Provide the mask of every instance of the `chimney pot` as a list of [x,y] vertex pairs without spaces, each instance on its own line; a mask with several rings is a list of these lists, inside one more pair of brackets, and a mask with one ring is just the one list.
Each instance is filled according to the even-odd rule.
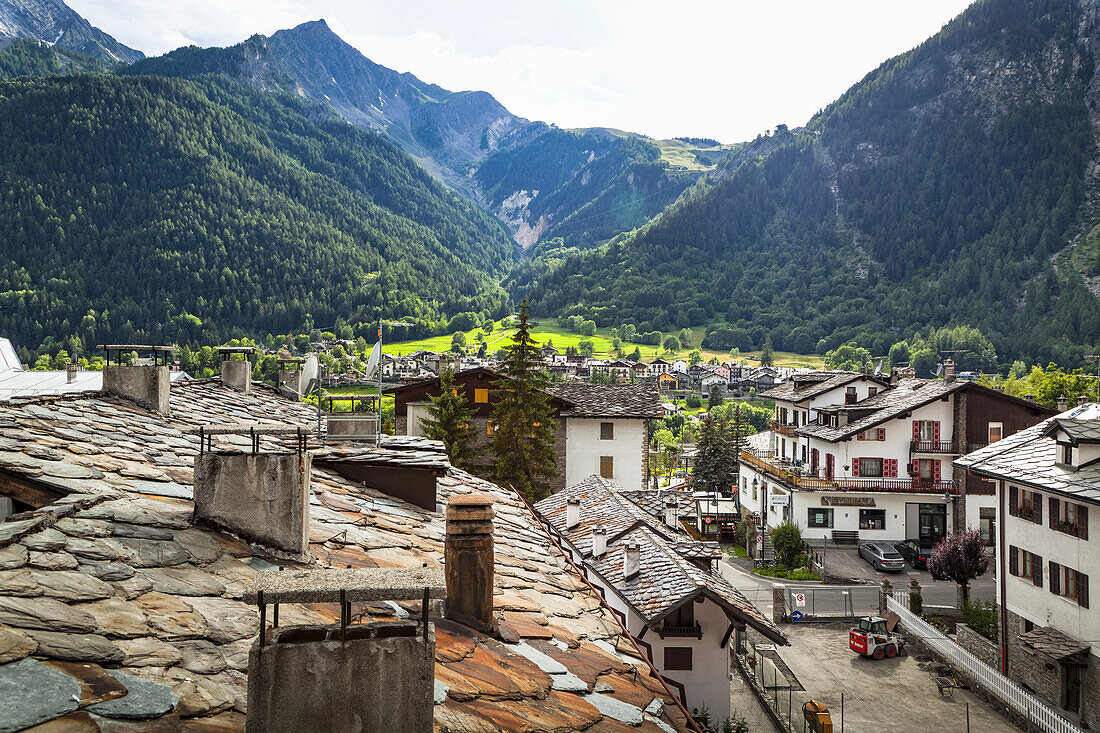
[[678,505],[676,499],[671,497],[666,501],[665,512],[665,523],[671,527],[677,527],[678,523]]
[[570,499],[567,501],[566,522],[566,528],[571,529],[577,526],[580,522],[580,499]]
[[593,532],[592,539],[592,554],[594,558],[599,558],[606,554],[607,549],[606,534],[605,528],[601,525],[596,528]]
[[1082,393],[1077,399],[1078,405],[1083,405],[1088,402],[1088,398],[1086,394]]
[[496,633],[496,621],[493,610],[494,566],[493,510],[491,497],[484,494],[451,496],[447,506],[446,519],[445,564],[447,596],[446,617],[491,635]]
[[953,359],[948,358],[943,362],[944,370],[944,382],[951,382],[955,381],[955,363]]
[[79,367],[78,362],[72,361],[67,364],[66,371],[67,382],[71,384],[74,380],[78,371],[79,371]]
[[623,576],[626,581],[632,579],[638,575],[640,571],[640,547],[637,543],[631,542],[624,545]]
[[1057,408],[1059,412],[1065,411],[1068,407],[1068,402],[1067,398],[1065,394],[1061,394],[1057,401]]

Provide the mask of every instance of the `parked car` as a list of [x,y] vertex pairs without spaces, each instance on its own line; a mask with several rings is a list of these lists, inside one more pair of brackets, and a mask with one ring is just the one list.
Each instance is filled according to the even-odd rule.
[[860,558],[868,561],[876,569],[887,572],[899,572],[904,569],[904,559],[895,549],[884,543],[863,543],[859,545],[858,552]]
[[927,561],[932,549],[933,545],[930,543],[912,539],[907,540],[894,544],[894,548],[916,569],[927,569]]

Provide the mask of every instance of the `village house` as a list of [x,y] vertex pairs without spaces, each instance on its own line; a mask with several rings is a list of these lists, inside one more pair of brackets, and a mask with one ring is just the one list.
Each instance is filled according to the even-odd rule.
[[[629,488],[646,488],[649,482],[648,448],[649,440],[649,421],[664,416],[657,386],[651,383],[627,385],[608,385],[568,382],[552,384],[547,388],[557,424],[555,451],[557,476],[550,482],[553,490],[560,490],[594,473],[601,475]],[[484,368],[455,374],[455,384],[464,391],[468,404],[474,411],[472,426],[479,447],[476,471],[488,475],[491,471],[492,456],[489,447],[493,428],[492,411],[497,399],[499,374]],[[428,416],[429,396],[438,394],[439,379],[430,379],[391,389],[395,397],[396,432],[400,435],[422,435],[420,421]]]
[[451,467],[439,444],[419,438],[385,438],[382,444],[327,441],[314,408],[259,384],[214,378],[169,384],[165,367],[116,367],[103,392],[0,402],[0,493],[12,515],[0,520],[0,717],[5,731],[46,724],[49,730],[397,730],[406,731],[633,730],[655,733],[696,731],[673,688],[663,681],[610,605],[577,572],[555,532],[548,532],[522,496]]
[[736,645],[741,634],[750,628],[770,641],[783,645],[788,644],[785,635],[719,573],[714,564],[723,556],[717,543],[696,543],[680,524],[680,499],[666,492],[664,511],[659,518],[626,497],[640,497],[638,492],[624,492],[611,481],[593,476],[535,504],[535,508],[601,593],[665,678],[677,690],[681,700],[690,711],[708,709],[712,719],[721,720],[730,715],[730,645]]
[[1085,729],[1100,726],[1100,608],[1091,608],[1090,578],[1100,578],[1100,532],[1089,531],[1089,520],[1100,516],[1100,404],[1084,404],[957,460],[956,465],[972,475],[995,484],[998,518],[996,571],[1000,611],[1001,671],[1052,705]]
[[658,358],[649,364],[650,375],[655,377],[661,374],[669,373],[672,369],[672,363],[664,359]]
[[853,371],[795,375],[791,381],[764,394],[776,400],[772,449],[765,451],[744,451],[741,456],[740,493],[742,507],[772,526],[786,520],[795,521],[807,538],[847,541],[919,539],[933,543],[951,531],[980,526],[991,544],[996,523],[992,485],[952,469],[952,459],[1034,424],[1053,412],[1043,407],[972,383],[956,381],[949,370],[944,380],[903,379],[892,382]]

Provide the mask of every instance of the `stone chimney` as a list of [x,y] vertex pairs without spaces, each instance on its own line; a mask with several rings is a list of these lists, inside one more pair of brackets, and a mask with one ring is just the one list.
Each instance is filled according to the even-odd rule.
[[580,522],[580,499],[567,499],[566,518],[566,528],[571,529],[577,526]]
[[943,361],[943,373],[945,382],[955,382],[955,370],[956,366],[954,360],[949,357]]
[[664,513],[664,522],[670,527],[676,528],[679,524],[678,519],[678,504],[675,498],[670,497],[666,501]]
[[[200,451],[194,458],[194,522],[230,531],[245,540],[298,557],[308,556],[310,478],[311,456],[304,449],[304,433],[297,427],[262,425],[202,426],[190,432],[200,435]],[[285,436],[298,435],[298,450],[281,450],[277,452],[259,452],[261,436]],[[213,436],[249,436],[252,440],[252,451],[213,449]]]
[[1084,405],[1088,402],[1088,396],[1083,393],[1077,398],[1077,403],[1079,406]]
[[600,558],[606,553],[607,549],[606,530],[602,525],[595,528],[592,535],[592,554],[594,558]]
[[623,574],[624,580],[630,580],[636,577],[640,571],[640,547],[636,542],[631,542],[624,545]]
[[[168,363],[172,348],[164,346],[121,344],[121,345],[110,344],[96,346],[107,352],[107,362],[103,371],[103,388],[105,392],[121,398],[129,400],[142,407],[165,415],[169,415],[170,377]],[[151,352],[153,363],[140,365],[122,365],[122,354],[130,352]],[[114,355],[114,363],[112,363],[112,351]]]
[[66,367],[66,373],[67,383],[71,383],[74,381],[79,370],[79,364],[74,360],[68,363]]
[[[246,394],[250,393],[252,374],[252,364],[249,357],[255,352],[255,347],[220,347],[216,350],[222,356],[221,369],[221,380],[223,385],[229,388]],[[238,354],[244,356],[243,360],[236,360],[232,357]]]
[[1062,413],[1068,409],[1068,401],[1066,395],[1062,394],[1057,398],[1057,410]]
[[482,494],[452,496],[448,502],[446,514],[445,565],[447,597],[446,618],[495,636],[496,622],[493,606],[494,570],[493,510],[491,496]]
[[277,374],[277,389],[280,394],[288,399],[300,401],[303,397],[302,392],[303,387],[302,378],[303,373],[301,367],[305,360],[300,358],[277,359],[280,368]]

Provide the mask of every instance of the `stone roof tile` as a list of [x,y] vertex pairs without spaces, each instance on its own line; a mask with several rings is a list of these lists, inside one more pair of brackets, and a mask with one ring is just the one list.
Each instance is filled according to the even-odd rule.
[[[248,396],[222,387],[218,380],[195,380],[171,386],[171,416],[163,418],[106,395],[52,397],[0,404],[0,423],[5,425],[0,468],[17,478],[78,492],[0,526],[0,562],[8,571],[25,573],[19,583],[31,596],[16,596],[0,585],[0,673],[27,656],[83,656],[91,667],[110,664],[117,672],[156,683],[179,700],[171,714],[230,731],[243,728],[248,648],[258,629],[257,609],[241,597],[259,575],[279,567],[440,568],[443,557],[445,518],[340,477],[330,466],[335,460],[393,462],[437,470],[437,498],[444,506],[451,497],[480,492],[492,497],[495,513],[496,608],[503,625],[510,622],[513,637],[566,669],[552,674],[505,644],[443,619],[436,624],[437,686],[436,725],[454,731],[530,729],[533,720],[564,731],[618,726],[583,699],[594,676],[630,670],[629,682],[616,681],[617,694],[634,699],[658,695],[665,712],[642,723],[654,730],[687,730],[690,726],[649,670],[632,648],[616,618],[572,567],[518,495],[448,466],[437,445],[421,440],[384,441],[382,449],[350,444],[328,446],[313,467],[310,527],[312,563],[280,561],[227,535],[192,526],[191,465],[200,445],[190,430],[200,425],[252,422],[315,427],[315,410],[256,385]],[[281,605],[280,624],[332,622],[334,611],[289,603]],[[366,620],[407,612],[398,604],[357,603]],[[213,441],[221,447],[248,449],[249,436],[218,436]],[[261,436],[262,450],[284,449],[280,436]],[[43,720],[71,714],[68,705],[52,710]],[[154,710],[135,697],[126,709]],[[554,644],[555,655],[534,644]],[[184,489],[164,492],[155,487],[171,485]],[[639,518],[649,516],[630,502]]]

